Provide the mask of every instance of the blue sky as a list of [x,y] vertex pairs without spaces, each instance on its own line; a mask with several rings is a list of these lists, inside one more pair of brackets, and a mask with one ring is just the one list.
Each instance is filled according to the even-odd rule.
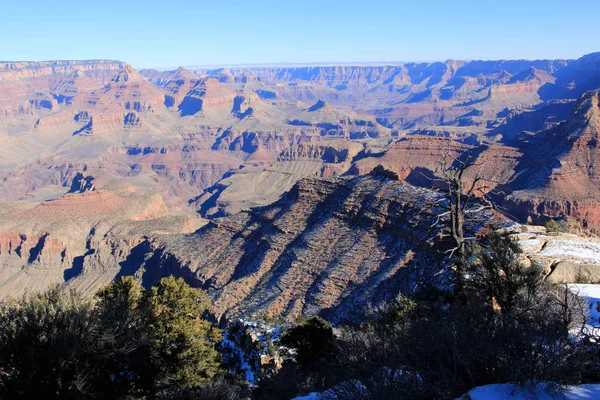
[[0,0],[0,60],[115,59],[126,61],[138,68],[266,63],[414,61],[457,59],[544,58],[575,58],[600,49],[600,1],[515,0],[445,1],[434,0],[404,1],[400,0],[344,1],[316,0],[292,1],[249,0],[177,1],[102,0]]

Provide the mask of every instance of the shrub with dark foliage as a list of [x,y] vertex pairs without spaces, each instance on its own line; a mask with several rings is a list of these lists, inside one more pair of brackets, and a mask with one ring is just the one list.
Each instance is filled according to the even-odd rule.
[[[450,280],[446,295],[421,296],[419,302],[403,298],[378,310],[368,321],[357,326],[343,327],[328,353],[319,353],[320,367],[310,375],[297,374],[299,389],[316,388],[308,381],[324,383],[321,390],[334,399],[413,399],[456,398],[475,386],[504,382],[531,383],[546,381],[569,384],[590,378],[583,373],[594,370],[597,342],[581,331],[577,339],[572,335],[584,325],[586,302],[572,294],[565,287],[547,282],[541,268],[527,263],[521,256],[519,246],[509,237],[495,234],[482,241],[479,247],[469,252],[464,271],[464,288],[459,296],[454,297]],[[302,343],[306,331],[297,329],[294,343]]]
[[43,293],[25,297],[20,301],[0,304],[0,393],[2,398],[66,398],[79,396],[89,392],[91,384],[88,375],[88,364],[94,353],[92,338],[97,335],[99,326],[90,302],[83,299],[74,292],[55,287]]
[[261,378],[259,388],[253,393],[256,399],[287,399],[295,397],[299,393],[304,393],[312,391],[317,391],[325,387],[327,377],[327,373],[321,370],[327,363],[326,358],[331,356],[335,337],[331,324],[319,317],[312,317],[285,331],[279,342],[283,347],[279,349],[284,359],[281,369],[266,371]]
[[221,340],[220,332],[202,317],[210,306],[207,296],[199,290],[190,287],[181,279],[165,278],[149,290],[145,290],[129,276],[120,280],[99,291],[95,303],[57,286],[43,293],[25,297],[18,301],[0,303],[0,393],[2,398],[132,398],[158,397],[167,398],[184,396],[190,393],[238,393],[236,387],[226,388],[230,384],[217,377],[224,375],[216,345]]
[[281,345],[295,350],[296,354],[294,358],[301,369],[307,369],[319,361],[330,352],[334,337],[332,327],[330,323],[319,317],[312,317],[301,324],[287,330],[281,337]]

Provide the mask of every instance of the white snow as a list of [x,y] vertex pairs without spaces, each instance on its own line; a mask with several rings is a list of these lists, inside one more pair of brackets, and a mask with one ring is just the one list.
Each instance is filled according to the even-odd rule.
[[[494,384],[478,387],[471,390],[468,393],[472,400],[505,400],[509,399],[518,400],[571,400],[600,399],[600,384],[587,384],[566,386],[558,393],[552,391],[547,383],[541,383],[533,387],[522,387],[508,383],[503,384]],[[327,393],[327,396],[318,392],[314,392],[307,395],[294,398],[293,400],[321,400],[325,397],[332,398],[333,393]]]
[[541,239],[527,239],[523,240],[519,240],[518,243],[521,247],[525,253],[537,251],[541,246],[543,242],[542,241]]
[[600,263],[600,243],[598,242],[581,241],[571,240],[550,240],[538,255],[541,256],[551,257],[562,256],[571,256],[595,263]]
[[291,400],[319,400],[322,398],[322,394],[321,394],[317,392],[312,392],[305,396],[301,396],[297,397]]
[[597,301],[600,301],[600,284],[568,284],[569,288],[581,296],[584,296]]
[[519,244],[520,244],[523,246],[536,246],[541,244],[543,240],[539,239],[526,239],[524,240],[519,240]]
[[227,347],[237,356],[240,361],[240,367],[244,374],[246,379],[251,386],[256,386],[257,382],[255,376],[252,366],[247,362],[244,351],[238,347],[239,346],[228,338],[228,333],[226,333],[222,342],[222,346]]
[[503,400],[507,399],[522,400],[555,400],[562,399],[566,400],[585,399],[600,399],[600,384],[585,384],[581,385],[567,386],[562,394],[553,395],[547,391],[548,384],[540,384],[535,387],[529,387],[523,388],[509,384],[494,384],[475,388],[468,392],[472,400]]
[[600,313],[599,309],[600,303],[600,284],[568,284],[569,289],[580,296],[588,298],[589,308],[589,319],[588,323],[595,327],[600,327]]
[[[245,378],[252,387],[257,386],[260,370],[260,366],[258,360],[263,355],[269,355],[269,343],[278,344],[279,338],[283,331],[288,325],[277,326],[260,319],[238,319],[246,334],[249,335],[253,342],[259,345],[257,349],[250,350],[241,348],[238,340],[227,331],[224,335],[222,343],[223,348],[227,348],[238,362],[236,367],[239,370],[231,372],[242,372]],[[248,355],[245,351],[249,351]]]

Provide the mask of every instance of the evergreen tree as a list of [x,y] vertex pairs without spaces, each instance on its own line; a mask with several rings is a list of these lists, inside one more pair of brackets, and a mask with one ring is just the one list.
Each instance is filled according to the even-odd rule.
[[96,314],[101,328],[94,344],[95,351],[94,358],[91,364],[94,369],[94,381],[98,391],[116,398],[126,395],[142,395],[151,393],[153,383],[154,371],[149,364],[149,338],[145,329],[145,322],[140,306],[144,291],[141,285],[130,276],[123,277],[97,292]]
[[220,380],[221,384],[209,386],[224,373],[216,346],[221,339],[220,332],[203,317],[210,307],[210,301],[204,292],[190,287],[181,279],[165,278],[149,290],[145,290],[131,277],[125,277],[100,290],[94,303],[73,292],[57,286],[43,293],[24,297],[18,301],[0,302],[0,398],[126,398],[171,397],[203,392],[227,391],[227,382]]
[[97,332],[98,326],[90,302],[80,297],[73,291],[65,290],[55,286],[43,293],[24,297],[18,301],[0,304],[0,398],[59,398],[80,397],[89,393],[92,379],[89,375],[87,360],[88,349],[92,338]]
[[150,364],[156,375],[154,380],[157,390],[176,387],[186,389],[206,383],[221,371],[221,358],[214,346],[222,340],[220,331],[216,329],[206,320],[201,317],[209,310],[210,302],[205,293],[186,284],[182,278],[177,279],[171,276],[163,279],[144,294],[142,304],[145,320],[145,329],[149,338]]

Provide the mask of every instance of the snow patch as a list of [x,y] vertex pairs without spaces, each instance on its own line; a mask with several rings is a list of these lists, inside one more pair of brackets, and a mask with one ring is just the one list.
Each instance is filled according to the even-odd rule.
[[[505,400],[509,399],[516,400],[571,400],[600,399],[600,384],[588,384],[564,386],[560,392],[553,390],[549,383],[541,383],[535,386],[527,386],[523,387],[508,383],[504,384],[494,384],[478,387],[469,391],[468,394],[472,400]],[[323,393],[314,392],[307,395],[294,398],[293,400],[321,400],[325,398],[335,398],[334,392],[328,391]]]
[[527,239],[525,240],[520,240],[519,243],[520,244],[524,246],[535,246],[543,244],[541,239]]
[[550,240],[538,255],[541,256],[551,257],[562,256],[571,256],[595,263],[600,263],[600,243],[595,242],[568,240]]
[[256,367],[253,368],[247,360],[244,350],[239,347],[234,341],[230,340],[228,331],[226,332],[223,340],[221,344],[223,348],[227,348],[233,355],[237,356],[240,363],[239,368],[243,371],[245,378],[252,387],[256,386],[257,382],[254,370]]
[[589,384],[566,386],[564,392],[558,395],[552,393],[548,384],[540,384],[534,387],[526,387],[524,388],[510,384],[494,384],[475,388],[468,392],[472,400],[503,400],[507,399],[522,400],[529,400],[533,399],[540,400],[553,400],[562,399],[566,400],[585,399],[600,399],[600,384]]
[[519,240],[518,243],[521,247],[522,249],[525,253],[534,252],[538,250],[542,246],[543,242],[541,239],[526,239],[524,240]]
[[312,392],[305,396],[296,397],[293,399],[291,400],[321,400],[323,395],[317,392]]
[[586,297],[588,299],[589,307],[589,317],[588,324],[596,327],[600,327],[600,313],[599,309],[600,305],[600,284],[568,284],[569,289],[576,294],[582,297]]

